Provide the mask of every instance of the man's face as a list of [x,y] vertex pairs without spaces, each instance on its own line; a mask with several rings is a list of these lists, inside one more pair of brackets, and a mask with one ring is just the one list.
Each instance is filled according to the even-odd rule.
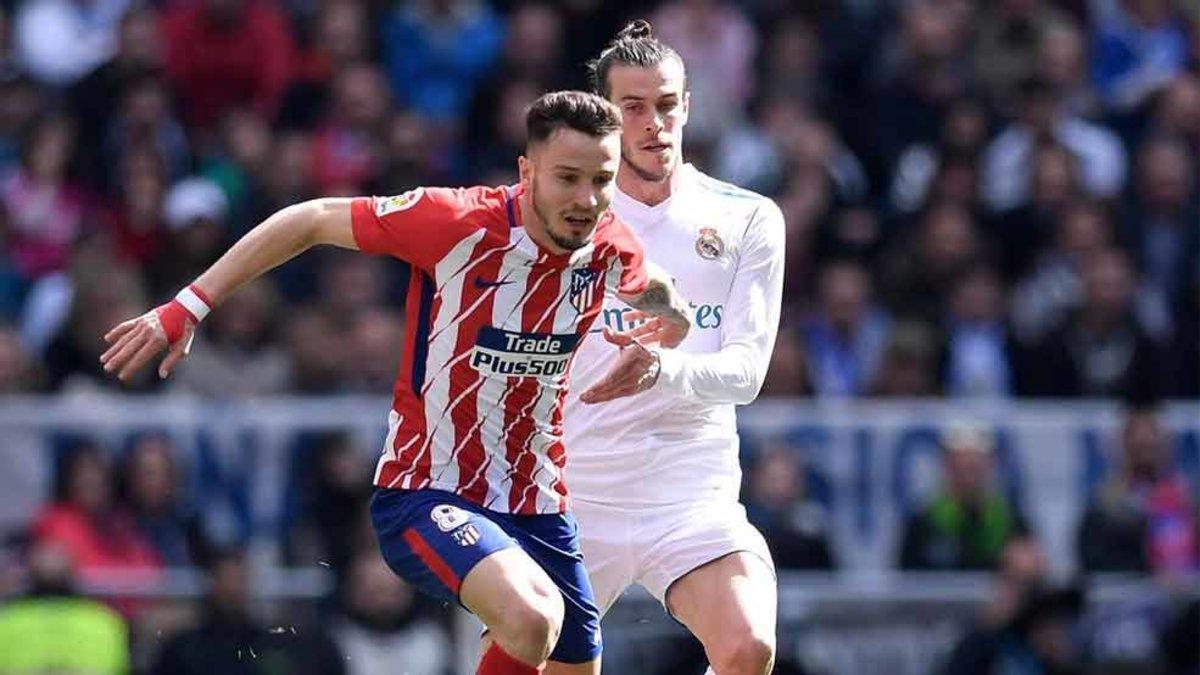
[[609,99],[619,107],[622,113],[623,130],[621,148],[622,163],[644,180],[659,182],[666,180],[680,159],[683,129],[688,119],[688,95],[685,89],[685,73],[681,62],[674,58],[669,58],[652,67],[616,65],[608,73],[607,78]]
[[552,133],[547,140],[530,146],[527,157],[519,158],[520,177],[537,217],[525,219],[527,229],[541,230],[560,250],[571,251],[584,247],[589,242],[599,218],[611,203],[615,188],[614,180],[620,163],[620,135],[614,132],[600,138],[568,128],[561,128]]

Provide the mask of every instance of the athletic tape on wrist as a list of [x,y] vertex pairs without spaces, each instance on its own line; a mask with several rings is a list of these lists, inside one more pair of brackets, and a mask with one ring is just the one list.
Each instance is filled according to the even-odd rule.
[[211,310],[211,303],[203,292],[192,284],[179,292],[175,298],[188,312],[197,323],[203,320]]

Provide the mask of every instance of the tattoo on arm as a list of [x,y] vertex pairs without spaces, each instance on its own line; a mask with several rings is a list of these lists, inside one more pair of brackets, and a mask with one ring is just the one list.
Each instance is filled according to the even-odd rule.
[[664,314],[672,308],[671,287],[663,281],[658,279],[651,279],[643,293],[630,299],[629,304],[639,310],[655,314]]

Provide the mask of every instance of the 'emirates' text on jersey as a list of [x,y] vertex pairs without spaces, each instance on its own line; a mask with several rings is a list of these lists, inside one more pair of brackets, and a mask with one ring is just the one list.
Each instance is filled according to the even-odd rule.
[[647,284],[641,243],[626,225],[607,212],[601,217],[590,244],[570,254],[555,255],[536,244],[520,224],[519,188],[464,188],[419,188],[398,196],[356,199],[351,207],[354,236],[361,251],[389,254],[414,266],[406,303],[407,332],[385,447],[374,477],[376,486],[403,489],[442,488],[495,511],[524,514],[565,512],[568,492],[563,480],[562,410],[572,358],[600,310],[606,291],[639,294]]

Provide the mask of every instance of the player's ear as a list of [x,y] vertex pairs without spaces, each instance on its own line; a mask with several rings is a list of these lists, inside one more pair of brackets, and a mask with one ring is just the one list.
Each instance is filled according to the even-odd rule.
[[527,191],[529,189],[534,168],[532,160],[525,155],[521,155],[518,158],[519,182]]
[[685,89],[683,93],[682,104],[682,117],[681,124],[686,124],[688,119],[690,107],[690,91]]

